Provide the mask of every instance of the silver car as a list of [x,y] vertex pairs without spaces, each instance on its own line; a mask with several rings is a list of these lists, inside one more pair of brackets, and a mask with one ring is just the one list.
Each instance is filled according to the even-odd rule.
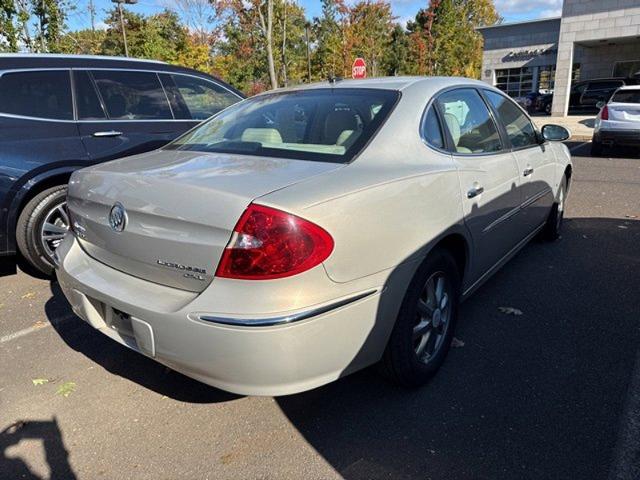
[[460,78],[397,78],[339,81],[264,93],[230,107],[160,150],[76,171],[69,184],[68,206],[72,228],[57,251],[58,281],[77,314],[105,335],[184,374],[221,389],[242,394],[283,395],[315,388],[377,362],[394,381],[408,387],[423,385],[442,363],[453,339],[458,304],[537,234],[551,241],[558,236],[572,172],[570,153],[560,142],[570,135],[563,127],[547,125],[538,133],[526,113],[503,93],[481,82]]

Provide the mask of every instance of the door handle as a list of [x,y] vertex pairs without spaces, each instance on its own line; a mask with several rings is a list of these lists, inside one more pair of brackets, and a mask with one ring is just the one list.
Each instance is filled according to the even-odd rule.
[[484,192],[484,187],[478,184],[474,184],[472,188],[467,192],[467,197],[469,198],[473,198],[480,194]]
[[523,176],[526,176],[524,177],[531,175],[534,171],[534,169],[533,168],[529,166],[530,167],[525,168],[523,172]]
[[114,137],[121,136],[122,132],[111,130],[109,131],[102,131],[94,132],[91,136],[101,138],[106,137]]

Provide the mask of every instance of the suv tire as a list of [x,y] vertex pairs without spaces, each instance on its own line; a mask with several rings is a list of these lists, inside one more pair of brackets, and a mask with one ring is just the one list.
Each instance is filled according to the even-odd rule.
[[[28,263],[44,275],[51,276],[54,271],[54,266],[52,254],[54,248],[43,238],[43,229],[46,220],[51,218],[51,214],[58,214],[61,220],[53,225],[58,230],[69,226],[68,219],[64,220],[66,216],[61,209],[66,203],[67,185],[59,185],[47,189],[38,194],[29,201],[20,213],[16,228],[16,241],[20,252]],[[53,244],[60,241],[57,237],[63,233],[53,235],[54,240],[50,240]]]

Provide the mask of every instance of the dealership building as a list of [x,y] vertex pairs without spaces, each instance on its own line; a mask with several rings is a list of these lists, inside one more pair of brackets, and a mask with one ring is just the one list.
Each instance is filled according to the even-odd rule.
[[572,82],[600,78],[640,76],[640,0],[565,0],[561,17],[514,23],[504,23],[479,29],[484,38],[482,79],[514,97],[520,97],[532,92],[553,91],[552,116],[566,116]]

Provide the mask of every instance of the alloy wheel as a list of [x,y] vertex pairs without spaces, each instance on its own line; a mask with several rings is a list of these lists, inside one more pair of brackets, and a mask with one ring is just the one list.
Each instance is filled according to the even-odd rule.
[[416,323],[413,329],[414,351],[419,361],[426,364],[435,357],[442,347],[451,320],[451,301],[452,295],[451,284],[443,272],[436,272],[429,277],[422,290],[418,300],[416,316]]
[[67,203],[64,202],[55,206],[48,211],[44,217],[44,221],[40,230],[40,240],[43,247],[44,251],[49,257],[53,257],[53,253],[57,248],[68,231],[70,224],[69,218],[65,208]]

